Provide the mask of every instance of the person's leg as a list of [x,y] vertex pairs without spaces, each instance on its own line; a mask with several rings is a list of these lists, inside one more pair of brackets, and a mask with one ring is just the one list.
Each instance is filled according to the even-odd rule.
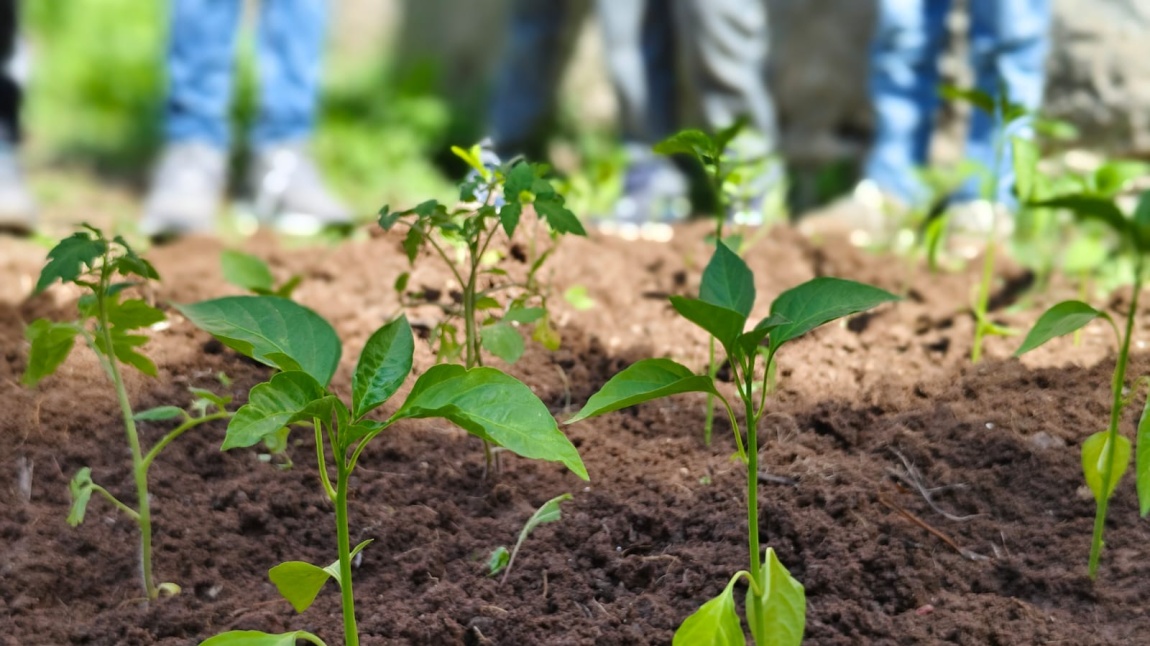
[[35,225],[35,203],[24,182],[18,155],[18,145],[20,133],[20,119],[21,88],[12,68],[18,45],[18,11],[17,0],[0,0],[0,231],[27,235]]
[[648,114],[651,108],[645,52],[645,20],[649,2],[645,0],[596,0],[596,10],[601,28],[607,70],[613,86],[618,103],[620,128],[625,142],[642,143],[651,142],[651,134],[648,130]]
[[864,175],[882,191],[907,205],[916,205],[926,197],[916,175],[918,168],[926,163],[938,99],[939,59],[944,42],[945,19],[950,7],[950,0],[879,0],[876,28],[871,47],[870,91],[875,118],[875,139],[865,165]]
[[236,37],[243,3],[236,0],[172,0],[170,7],[169,50],[167,59],[168,93],[165,109],[165,132],[169,141],[199,141],[222,149],[227,147],[229,136],[229,113],[232,88]]
[[[1034,112],[1041,105],[1050,23],[1050,0],[970,0],[970,48],[976,88],[996,97],[1004,88],[1010,102],[1019,104]],[[1008,138],[1015,135],[1027,136],[1032,119],[1024,119],[1003,131],[999,120],[981,110],[974,110],[966,144],[966,156],[999,179],[998,194],[987,197],[1004,204],[1012,203],[1013,176]],[[974,199],[980,195],[978,182],[970,182],[959,196]],[[996,160],[996,147],[1001,142],[1003,156]],[[991,189],[984,183],[981,194],[985,195]]]

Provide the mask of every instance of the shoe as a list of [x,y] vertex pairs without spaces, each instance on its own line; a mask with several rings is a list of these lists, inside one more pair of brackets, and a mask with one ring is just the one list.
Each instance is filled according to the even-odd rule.
[[599,218],[594,223],[601,231],[628,239],[644,239],[658,241],[668,241],[673,235],[672,225],[685,220],[690,212],[689,185],[686,178],[671,159],[656,155],[645,146],[629,146],[627,153],[629,161],[624,177],[622,195],[606,218]]
[[972,260],[990,244],[1005,244],[1013,232],[1013,221],[1007,210],[1003,205],[984,200],[970,200],[951,204],[945,215],[947,219],[944,243],[947,253],[965,260]]
[[162,153],[154,174],[150,191],[145,202],[144,215],[139,227],[142,234],[154,240],[162,240],[189,234],[207,234],[214,230],[215,219],[226,184],[227,157],[224,150],[203,142],[187,141],[168,144]]
[[271,222],[280,233],[303,236],[313,235],[327,228],[352,225],[351,211],[327,187],[318,168],[302,142],[288,142],[265,147],[257,151],[252,166],[251,179],[256,215],[261,221]]
[[36,224],[36,207],[35,202],[24,181],[17,154],[17,149],[9,143],[0,141],[0,232],[24,236],[31,234]]
[[871,180],[862,180],[850,195],[837,201],[822,209],[804,217],[799,221],[797,227],[800,232],[810,238],[844,238],[854,246],[867,247],[892,241],[897,229],[892,222],[898,219],[897,213],[906,211],[905,207],[887,195]]

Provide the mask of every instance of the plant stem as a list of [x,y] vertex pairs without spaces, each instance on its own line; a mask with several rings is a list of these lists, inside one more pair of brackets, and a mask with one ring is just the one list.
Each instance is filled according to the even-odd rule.
[[[742,396],[745,408],[747,433],[747,478],[748,532],[751,570],[752,579],[757,589],[765,590],[762,570],[759,530],[758,486],[758,422],[763,410],[754,410],[753,377],[753,358],[749,363],[743,384],[744,392]],[[766,364],[768,370],[773,358],[773,351],[768,356]]]
[[1103,532],[1108,509],[1109,496],[1113,480],[1113,464],[1119,430],[1119,425],[1123,399],[1123,388],[1128,361],[1129,350],[1143,277],[1143,261],[1139,257],[1135,270],[1135,280],[1130,307],[1126,319],[1125,333],[1122,339],[1112,384],[1113,398],[1102,475],[1102,495],[1097,505],[1089,561],[1089,577],[1096,578],[1103,546]]
[[106,252],[96,295],[98,310],[98,322],[109,369],[116,392],[131,453],[133,472],[137,494],[137,518],[141,539],[140,562],[145,595],[149,601],[158,598],[158,592],[153,579],[152,554],[152,529],[146,465],[142,454],[133,412],[118,363],[113,352],[113,342],[107,304],[107,287],[111,277],[111,271],[108,267],[110,260]]
[[1004,109],[996,106],[995,115],[999,130],[995,137],[994,146],[994,165],[990,189],[991,193],[988,197],[991,207],[991,225],[987,237],[979,295],[975,306],[976,320],[975,336],[971,356],[972,363],[978,363],[981,358],[984,336],[990,326],[987,320],[991,285],[994,276],[998,211],[995,205],[1000,185],[1000,175],[1004,153],[1004,139],[1006,126]]
[[189,419],[163,437],[148,453],[143,459],[143,467],[145,471],[150,468],[151,464],[154,460],[165,447],[184,433],[199,425],[215,420],[228,418],[232,415],[225,411],[215,413],[200,417]]
[[92,483],[92,490],[99,493],[112,504],[128,516],[135,522],[139,522],[139,515],[136,511],[119,500],[103,487],[94,483]]
[[335,504],[342,608],[346,646],[358,646],[359,643],[355,612],[351,565],[347,494],[350,471],[346,467],[343,461],[337,459],[338,467],[336,496]]
[[[715,398],[713,394],[707,393],[704,429],[704,437],[705,445],[709,447],[711,444],[714,422]],[[717,371],[715,352],[715,340],[713,336],[709,338],[708,376],[714,381]]]

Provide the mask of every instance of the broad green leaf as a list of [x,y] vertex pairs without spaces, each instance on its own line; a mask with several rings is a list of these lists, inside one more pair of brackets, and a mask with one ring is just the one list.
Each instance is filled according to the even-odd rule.
[[1132,228],[1136,236],[1136,243],[1138,248],[1143,251],[1150,251],[1150,189],[1141,194],[1134,213]]
[[515,322],[527,324],[536,322],[547,313],[542,307],[513,307],[508,309],[501,319],[506,322]]
[[762,566],[762,579],[766,582],[762,596],[756,596],[752,588],[748,589],[746,601],[747,618],[756,646],[800,646],[804,634],[806,609],[805,590],[801,583],[794,579],[780,561],[772,548],[768,548]]
[[1082,462],[1085,479],[1098,504],[1104,499],[1108,499],[1113,493],[1128,467],[1131,456],[1131,445],[1129,440],[1121,435],[1117,435],[1111,463],[1111,476],[1108,489],[1103,487],[1108,441],[1108,432],[1104,431],[1090,436],[1082,445]]
[[321,317],[313,311],[288,299],[272,296],[233,296],[184,305],[174,306],[195,325],[208,332],[233,349],[260,362],[281,370],[301,370],[306,372],[322,385],[328,384],[338,364],[342,348],[335,330]]
[[1108,315],[1080,301],[1072,300],[1056,304],[1043,313],[1028,333],[1021,346],[1015,351],[1014,356],[1019,356],[1040,346],[1054,338],[1071,333],[1083,327],[1095,319]]
[[90,476],[91,470],[87,467],[82,467],[69,483],[69,490],[72,502],[66,522],[73,527],[80,525],[84,520],[86,511],[93,489],[93,483]]
[[1150,395],[1148,395],[1137,429],[1136,440],[1136,487],[1138,495],[1140,510],[1140,514],[1144,519],[1150,512]]
[[156,366],[150,359],[135,350],[147,343],[149,337],[142,335],[126,334],[115,327],[111,332],[112,347],[110,353],[106,345],[103,335],[95,335],[94,343],[97,350],[106,355],[111,355],[124,364],[133,366],[138,370],[150,376],[156,376],[157,372]]
[[185,416],[185,411],[179,407],[173,406],[161,406],[135,413],[133,417],[136,421],[161,421],[179,418]]
[[62,240],[48,253],[46,265],[42,270],[34,290],[37,295],[58,280],[63,283],[73,282],[85,273],[107,249],[105,240],[93,239],[87,232],[77,232]]
[[509,202],[520,202],[522,198],[521,194],[526,192],[529,193],[534,185],[536,177],[535,173],[530,164],[525,162],[518,162],[508,172],[504,182],[504,193]]
[[229,422],[222,450],[255,445],[265,436],[275,433],[293,421],[297,415],[315,401],[323,398],[326,394],[323,388],[312,376],[300,371],[289,371],[276,374],[270,380],[251,389],[248,402],[233,415]]
[[688,368],[669,359],[657,358],[636,362],[611,378],[587,403],[576,415],[564,423],[569,424],[648,401],[672,395],[690,392],[701,392],[718,395],[711,377],[693,374]]
[[510,553],[505,546],[498,546],[490,555],[487,562],[488,576],[495,576],[506,568],[510,561]]
[[[302,613],[313,603],[316,597],[329,578],[334,579],[338,585],[342,586],[338,560],[323,568],[301,561],[289,561],[275,566],[268,571],[269,578],[283,597],[293,606],[297,613]],[[352,549],[349,556],[353,558],[369,544],[374,541],[370,539],[360,543]]]
[[552,324],[549,317],[545,317],[536,324],[532,333],[532,339],[540,344],[550,351],[555,351],[559,349],[561,345],[562,338],[559,332]]
[[1095,191],[1102,196],[1111,197],[1123,191],[1130,182],[1145,177],[1148,173],[1148,167],[1145,163],[1126,160],[1112,160],[1104,163],[1095,170],[1093,177]]
[[432,367],[418,379],[407,399],[390,421],[411,418],[444,418],[473,434],[524,457],[560,462],[583,479],[590,479],[577,450],[560,430],[549,410],[525,384],[493,368],[482,367],[468,370],[461,366],[440,364]]
[[783,292],[772,302],[771,315],[784,317],[788,322],[775,328],[770,337],[771,347],[775,349],[788,342],[830,321],[870,309],[880,304],[900,300],[897,296],[879,288],[853,281],[830,277],[819,277]]
[[721,594],[705,603],[684,621],[675,633],[673,639],[673,646],[746,646],[745,636],[736,611],[733,588],[739,577],[734,577]]
[[327,646],[318,636],[306,631],[296,631],[279,634],[271,634],[258,631],[230,631],[212,637],[200,643],[200,646],[296,646],[297,641],[303,640],[316,646]]
[[686,154],[705,164],[711,162],[716,155],[715,148],[715,143],[707,133],[696,129],[685,129],[673,134],[655,145],[653,149],[657,153],[664,155]]
[[379,328],[369,339],[361,352],[352,380],[353,418],[358,419],[382,404],[393,395],[411,372],[414,349],[414,341],[410,326],[405,316],[399,318]]
[[109,320],[113,326],[123,331],[148,327],[165,320],[163,312],[140,299],[130,299],[121,303],[114,299],[107,299],[106,304]]
[[521,357],[525,349],[525,345],[522,337],[516,329],[507,323],[494,323],[482,327],[481,336],[483,348],[507,363],[512,365]]
[[499,210],[499,216],[501,225],[508,236],[512,236],[520,221],[523,208],[521,203],[514,201],[504,204]]
[[576,216],[564,204],[563,198],[557,194],[548,196],[538,196],[534,203],[535,212],[545,220],[553,232],[561,234],[572,234],[586,237],[586,230]]
[[716,250],[703,273],[700,289],[699,299],[707,303],[739,313],[745,320],[750,314],[756,296],[753,274],[744,261],[733,251],[724,244],[718,244]]
[[267,264],[261,259],[253,255],[233,250],[224,250],[221,254],[220,260],[222,273],[225,280],[233,285],[249,291],[267,293],[274,291],[274,278]]
[[1058,197],[1033,203],[1032,206],[1067,209],[1072,212],[1078,219],[1099,221],[1107,225],[1124,240],[1132,242],[1133,231],[1131,223],[1117,206],[1112,199],[1088,194],[1080,194]]
[[719,341],[728,352],[732,353],[736,346],[736,341],[742,334],[747,321],[746,316],[728,308],[710,303],[705,301],[681,296],[674,295],[669,298],[675,310],[685,318],[700,327]]
[[1011,141],[1013,166],[1015,175],[1015,190],[1020,202],[1027,202],[1034,198],[1035,180],[1040,153],[1037,143],[1033,139],[1020,137],[1012,137]]
[[21,380],[24,385],[34,387],[43,379],[52,374],[65,361],[74,345],[75,338],[79,331],[75,325],[68,323],[54,323],[46,319],[37,319],[26,328],[25,335],[30,344],[28,362]]

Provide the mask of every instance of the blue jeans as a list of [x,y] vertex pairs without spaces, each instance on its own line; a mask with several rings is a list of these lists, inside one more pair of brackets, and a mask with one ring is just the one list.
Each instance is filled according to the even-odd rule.
[[[236,40],[243,2],[239,0],[172,0],[168,64],[169,90],[165,113],[165,132],[170,141],[200,141],[224,148],[229,142],[231,100],[236,64]],[[328,15],[328,0],[261,0],[256,39],[256,59],[259,93],[259,114],[250,136],[254,147],[310,137],[314,126],[324,39]]]
[[[880,0],[877,26],[872,44],[870,89],[876,118],[875,142],[866,163],[865,175],[887,193],[909,205],[920,205],[930,197],[915,174],[927,161],[933,122],[938,104],[939,60],[944,43],[946,17],[951,7],[951,0]],[[994,97],[1004,85],[1011,101],[1033,110],[1041,104],[1050,19],[1050,0],[969,0],[971,55],[976,87]],[[978,178],[961,186],[954,200],[976,199],[981,195],[1011,204],[1013,183],[1008,136],[1025,133],[1025,120],[1012,131],[1004,133],[994,117],[976,109],[972,116],[965,149],[966,156],[987,172],[1000,176],[998,195],[980,193]],[[1003,141],[1003,154],[996,167],[996,141]]]

